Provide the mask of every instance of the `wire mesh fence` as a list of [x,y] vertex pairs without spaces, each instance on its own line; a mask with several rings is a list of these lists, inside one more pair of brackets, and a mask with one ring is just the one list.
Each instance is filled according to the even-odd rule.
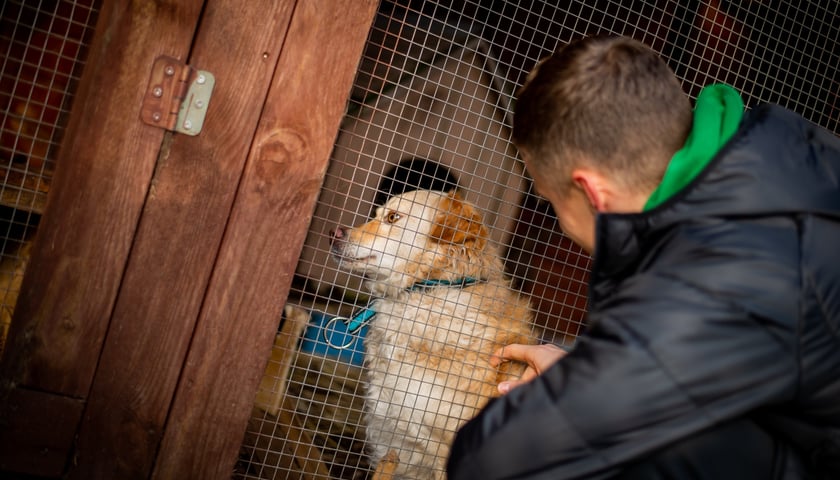
[[[533,193],[530,179],[509,138],[515,93],[536,61],[570,40],[590,34],[609,33],[633,36],[662,54],[693,98],[708,83],[725,82],[740,90],[748,108],[763,102],[777,103],[834,132],[840,133],[839,71],[840,4],[836,2],[773,0],[620,0],[489,2],[383,1],[369,36],[296,272],[291,293],[257,397],[235,478],[368,478],[388,445],[417,455],[400,458],[400,462],[425,466],[414,478],[441,476],[448,435],[486,400],[487,368],[483,359],[500,341],[512,339],[570,345],[584,327],[590,258],[561,232],[548,203]],[[94,0],[8,0],[0,5],[0,103],[3,107],[0,142],[3,182],[0,192],[0,296],[0,347],[10,320],[31,240],[43,211],[60,139],[98,9]],[[446,266],[415,278],[402,274],[394,260],[426,251],[422,235],[451,246],[434,251]],[[451,237],[429,231],[458,203],[457,218],[466,219]],[[489,259],[478,270],[458,271],[466,262],[457,256],[478,243]],[[400,229],[406,218],[416,219],[413,228],[390,243],[381,225],[393,223]],[[363,236],[358,226],[377,217],[377,235]],[[427,341],[429,351],[407,359],[408,346]],[[458,193],[456,197],[411,194],[416,189]],[[359,328],[353,331],[342,319],[360,315]],[[462,385],[475,395],[458,397],[451,385]],[[365,285],[363,274],[380,280],[373,292]],[[517,321],[491,324],[491,334],[476,334],[501,317]],[[362,262],[385,252],[390,261]],[[416,273],[435,262],[414,262]],[[373,319],[364,317],[367,309],[380,310]],[[402,195],[407,201],[394,203],[389,198]],[[391,350],[370,352],[371,344]],[[370,399],[388,407],[378,411]]]
[[[590,258],[562,234],[547,203],[532,193],[530,180],[510,141],[511,112],[517,90],[536,61],[570,40],[587,35],[606,33],[629,35],[661,52],[693,99],[704,85],[725,81],[740,91],[748,108],[762,102],[779,103],[838,134],[838,19],[838,2],[749,1],[591,0],[566,2],[437,2],[433,1],[383,2],[371,30],[297,271],[286,314],[259,393],[237,471],[236,478],[367,478],[382,454],[378,433],[365,432],[380,413],[367,401],[399,404],[385,414],[417,424],[415,429],[393,429],[414,438],[390,439],[405,454],[440,438],[422,419],[430,400],[409,389],[417,369],[429,367],[422,362],[385,371],[406,377],[405,391],[392,387],[387,398],[368,391],[381,388],[378,353],[365,350],[364,338],[374,327],[397,336],[403,327],[376,327],[376,317],[353,337],[334,318],[351,316],[377,297],[365,288],[360,274],[343,270],[337,261],[350,229],[376,217],[387,223],[391,205],[377,211],[392,196],[414,189],[453,190],[481,210],[490,243],[497,247],[512,289],[531,304],[534,340],[569,345],[584,326]],[[399,322],[430,322],[440,311],[401,309]],[[482,365],[451,365],[446,376],[467,376]],[[441,476],[440,463],[416,477],[433,478]],[[389,302],[412,304],[406,292]],[[381,345],[379,336],[367,340],[368,348]],[[422,250],[413,236],[406,249]],[[372,241],[373,253],[384,241]],[[391,363],[401,362],[393,349]],[[329,335],[338,335],[338,343],[330,343]]]

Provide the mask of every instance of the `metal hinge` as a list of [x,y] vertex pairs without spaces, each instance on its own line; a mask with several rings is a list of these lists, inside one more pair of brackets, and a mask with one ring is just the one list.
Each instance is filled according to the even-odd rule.
[[141,110],[141,118],[144,123],[193,136],[200,133],[215,83],[215,78],[211,73],[193,68],[172,57],[162,56],[156,59],[152,68],[150,79]]

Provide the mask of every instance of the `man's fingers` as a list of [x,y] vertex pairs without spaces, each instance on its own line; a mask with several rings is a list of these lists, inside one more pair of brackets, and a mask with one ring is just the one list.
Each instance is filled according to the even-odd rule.
[[498,384],[497,388],[500,394],[507,394],[511,390],[517,386],[521,385],[521,382],[515,381],[506,381]]
[[531,367],[539,374],[561,358],[566,355],[566,351],[556,345],[550,344],[533,345],[511,344],[497,350],[491,357],[489,361],[492,367],[496,367],[506,361],[510,360],[522,362],[527,364]]
[[500,393],[504,394],[508,393],[512,389],[524,384],[528,383],[537,377],[537,372],[529,366],[518,380],[512,380],[501,382],[497,387]]
[[527,345],[517,344],[510,344],[497,350],[491,355],[490,362],[493,367],[497,366],[505,361],[510,360],[521,361],[527,363],[528,356],[527,355]]

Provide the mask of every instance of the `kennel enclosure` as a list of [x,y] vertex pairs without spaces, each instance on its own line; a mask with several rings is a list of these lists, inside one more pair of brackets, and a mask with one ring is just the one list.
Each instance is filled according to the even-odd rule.
[[[329,256],[329,229],[362,223],[387,194],[416,187],[455,188],[482,210],[515,288],[530,300],[541,339],[568,346],[585,325],[586,283],[591,260],[559,231],[549,205],[531,192],[530,181],[509,139],[514,95],[537,60],[573,38],[596,33],[624,33],[646,43],[662,54],[693,98],[708,82],[726,82],[740,90],[748,107],[764,102],[779,103],[837,134],[840,130],[839,2],[772,0],[637,0],[442,2],[428,0],[239,2],[216,0],[126,2],[67,0],[11,1],[2,5],[2,138],[4,231],[0,277],[7,279],[1,328],[8,329],[0,371],[0,473],[57,478],[368,478],[370,469],[364,450],[364,347],[357,337],[351,349],[337,350],[323,341],[322,329],[337,315],[347,315],[369,300],[359,278],[337,272]],[[152,68],[160,56],[176,58],[187,68],[211,72],[216,80],[202,132],[193,136],[148,125],[140,118],[145,96],[155,96]]]
[[303,249],[288,301],[313,315],[306,328],[280,330],[244,441],[236,478],[369,478],[371,468],[364,453],[364,366],[321,340],[334,327],[326,319],[349,315],[369,300],[359,278],[341,273],[330,259],[329,230],[337,225],[357,225],[365,221],[399,181],[408,181],[407,188],[456,188],[483,208],[495,242],[502,247],[512,284],[531,302],[540,339],[568,346],[585,326],[586,284],[591,260],[560,231],[546,202],[536,196],[510,141],[510,119],[516,91],[535,62],[566,42],[584,35],[608,33],[634,36],[660,52],[681,80],[685,90],[693,99],[705,84],[727,82],[741,91],[748,108],[762,102],[776,102],[837,133],[837,6],[786,2],[714,1],[580,1],[557,6],[547,2],[448,2],[382,2],[370,33]]

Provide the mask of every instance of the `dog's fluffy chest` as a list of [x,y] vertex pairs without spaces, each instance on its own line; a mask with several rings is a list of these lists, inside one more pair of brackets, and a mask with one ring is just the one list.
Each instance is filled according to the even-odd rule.
[[490,395],[486,392],[493,386],[487,380],[495,376],[486,359],[488,346],[496,341],[488,337],[488,328],[482,324],[482,299],[466,289],[452,288],[436,288],[429,291],[409,292],[396,299],[378,299],[372,306],[376,312],[366,338],[366,361],[369,378],[368,390],[369,406],[375,415],[374,428],[379,421],[388,421],[400,418],[407,422],[404,433],[409,438],[435,438],[445,443],[463,419],[471,417]]

